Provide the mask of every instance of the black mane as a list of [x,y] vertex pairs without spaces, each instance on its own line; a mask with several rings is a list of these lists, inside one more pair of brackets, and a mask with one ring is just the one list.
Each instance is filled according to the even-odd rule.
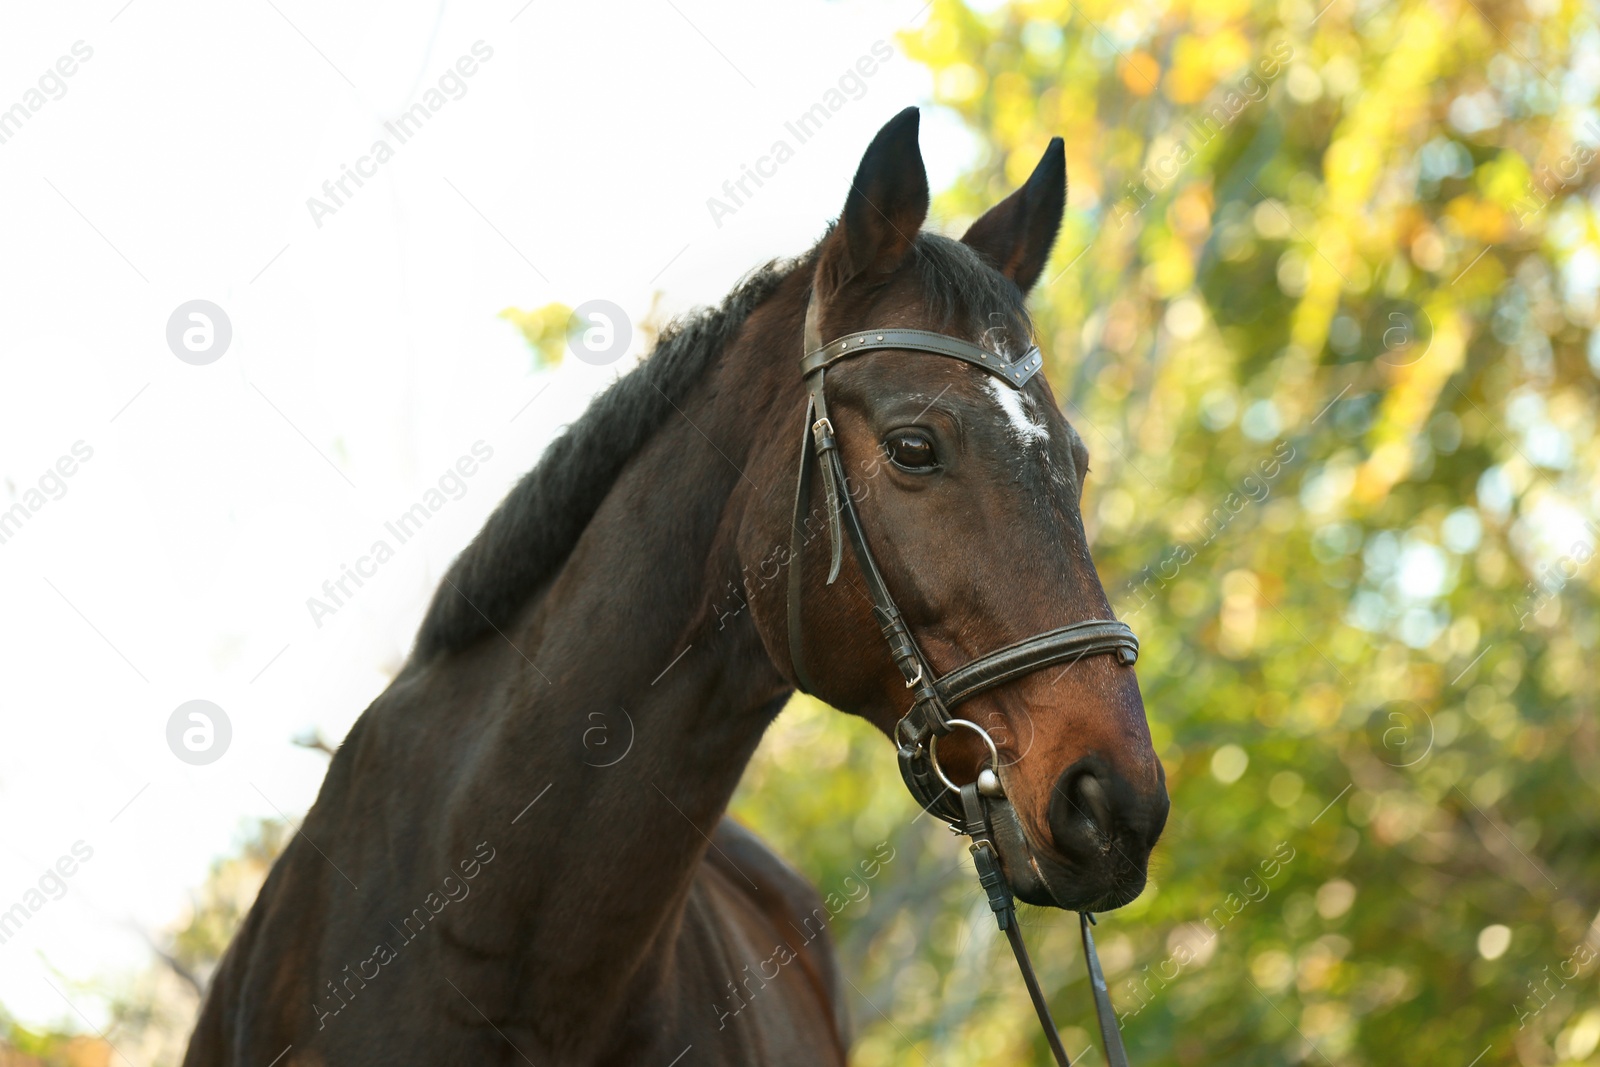
[[701,309],[667,326],[649,357],[593,400],[582,416],[550,444],[536,466],[517,483],[447,572],[423,620],[415,645],[418,659],[465,647],[491,628],[504,628],[539,587],[559,569],[631,458],[679,406],[715,356],[723,350],[756,307],[803,261],[773,261],[747,275],[716,308]]
[[[650,356],[595,399],[580,418],[551,443],[536,466],[519,481],[448,570],[427,611],[416,640],[417,659],[463,648],[490,630],[506,628],[523,605],[561,567],[628,462],[675,410],[687,404],[687,394],[748,318],[793,270],[813,267],[825,237],[798,260],[775,260],[746,276],[716,308],[702,309],[668,325]],[[942,329],[959,320],[980,339],[986,329],[1020,330],[1025,339],[1032,331],[1022,292],[966,245],[940,235],[922,233],[915,240],[916,265],[928,311]]]
[[[1025,305],[1025,296],[1012,281],[996,270],[974,249],[960,241],[932,233],[919,233],[913,245],[924,301],[934,323],[930,328],[947,329],[956,324],[971,331],[975,339],[983,342],[985,330],[1014,332],[1013,343],[1031,338],[1032,322]],[[997,347],[1001,342],[992,332],[988,339],[989,345]]]

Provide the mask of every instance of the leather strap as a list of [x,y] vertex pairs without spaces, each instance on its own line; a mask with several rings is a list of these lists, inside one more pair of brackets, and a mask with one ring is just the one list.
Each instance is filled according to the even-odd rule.
[[[837,580],[842,566],[842,543],[848,538],[876,618],[913,701],[896,731],[905,783],[923,807],[953,822],[960,816],[922,747],[929,737],[949,732],[953,706],[1041,668],[1096,654],[1115,654],[1123,665],[1135,662],[1139,642],[1125,623],[1113,620],[1089,620],[1062,626],[981,656],[936,680],[878,568],[855,507],[826,398],[826,371],[841,360],[876,350],[903,349],[960,359],[1021,390],[1043,363],[1036,346],[1014,363],[973,343],[925,330],[893,328],[859,331],[822,344],[819,301],[809,299],[804,322],[802,368],[808,396],[793,510],[787,596],[788,647],[796,682],[803,691],[816,693],[816,686],[807,665],[802,614],[804,550],[819,529],[826,528],[829,540],[828,585]],[[822,472],[822,499],[813,508],[813,465]]]
[[1085,656],[1110,652],[1116,654],[1120,663],[1130,665],[1136,661],[1139,647],[1137,638],[1124,623],[1108,620],[1092,620],[1072,624],[1042,633],[993,651],[948,673],[935,684],[946,707],[953,707],[975,696],[1045,667],[1068,661],[1075,662]]
[[1000,867],[984,798],[979,794],[975,782],[961,788],[961,801],[965,822],[964,829],[973,840],[969,848],[982,887],[999,927],[1007,936],[1048,1044],[1059,1067],[1071,1067],[1070,1059],[1062,1043],[1021,934],[1015,911],[1014,899]]
[[[1130,628],[1117,620],[1088,620],[1066,625],[989,652],[936,680],[878,568],[849,491],[849,483],[825,397],[826,370],[843,359],[879,349],[919,351],[961,360],[1020,390],[1037,374],[1043,360],[1036,346],[1014,362],[964,340],[922,330],[890,328],[855,332],[824,346],[820,336],[820,309],[813,293],[805,318],[802,370],[808,395],[792,522],[787,611],[789,653],[796,680],[802,691],[817,692],[806,666],[801,609],[803,597],[802,562],[805,547],[819,529],[827,528],[830,544],[828,585],[836,581],[841,571],[843,541],[848,538],[881,631],[912,698],[911,708],[895,727],[899,766],[909,790],[924,808],[945,818],[957,831],[971,836],[974,864],[999,926],[1006,934],[1058,1067],[1071,1067],[1030,960],[1016,917],[1013,894],[1004,874],[987,801],[972,782],[953,794],[942,782],[934,765],[930,738],[952,730],[951,707],[1042,668],[1096,654],[1114,654],[1124,666],[1136,661],[1139,645]],[[1085,956],[1109,1067],[1128,1067],[1118,1025],[1089,929],[1094,917],[1080,913]],[[822,471],[821,517],[807,511],[813,493],[813,465]]]
[[[965,828],[973,840],[970,849],[978,876],[999,927],[1006,935],[1052,1053],[1060,1067],[1071,1067],[1035,972],[1016,917],[1014,899],[999,866],[987,801],[978,791],[975,783],[964,786],[960,794]],[[1086,965],[1108,1067],[1129,1067],[1119,1025],[1090,930],[1096,919],[1091,913],[1080,911],[1080,927]]]
[[[803,330],[802,372],[808,395],[792,523],[787,612],[789,652],[796,680],[803,691],[816,692],[806,664],[801,609],[803,590],[801,561],[813,527],[807,512],[812,493],[811,460],[814,453],[824,484],[823,515],[830,541],[829,585],[837,579],[842,563],[842,542],[847,535],[866,583],[876,616],[913,698],[913,733],[917,740],[948,730],[949,703],[935,686],[932,672],[899,612],[875,562],[848,491],[848,477],[840,455],[825,396],[826,370],[841,360],[876,350],[891,349],[918,351],[958,359],[983,370],[1015,389],[1022,390],[1042,366],[1042,356],[1036,345],[1015,362],[965,340],[925,330],[898,328],[859,331],[824,344],[821,337],[820,304],[814,293],[808,301]],[[1042,635],[1026,648],[1009,649],[1011,664],[1031,655],[1049,652],[1049,635]],[[1070,658],[1070,649],[1048,663]],[[964,671],[982,666],[982,660],[967,665]],[[1138,643],[1126,632],[1136,653]]]
[[[801,691],[814,694],[817,688],[806,670],[800,610],[803,592],[800,562],[805,545],[811,540],[813,515],[806,512],[810,497],[812,468],[809,441],[803,437],[800,454],[795,503],[793,512],[787,586],[787,618],[788,640],[792,668]],[[808,402],[804,424],[809,427],[812,421],[813,409]]]
[[959,338],[920,329],[886,328],[852,333],[822,346],[809,346],[802,362],[802,374],[806,376],[866,351],[882,349],[895,349],[917,351],[954,358],[978,367],[1016,389],[1022,389],[1042,367],[1042,353],[1035,345],[1014,362],[998,354]]
[[1108,1067],[1130,1067],[1120,1033],[1120,1025],[1110,1000],[1108,987],[1099,962],[1090,928],[1095,922],[1094,916],[1086,912],[1080,912],[1081,937],[1103,1046],[1105,1050]]

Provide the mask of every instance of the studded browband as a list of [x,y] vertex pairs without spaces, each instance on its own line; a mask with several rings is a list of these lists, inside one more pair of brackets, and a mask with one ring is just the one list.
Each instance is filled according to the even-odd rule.
[[999,355],[960,339],[930,331],[902,328],[861,331],[848,335],[815,349],[809,349],[801,364],[803,376],[809,379],[811,375],[861,351],[888,348],[917,351],[946,356],[968,362],[1001,378],[1014,388],[1021,389],[1042,366],[1042,354],[1036,346],[1014,363]]

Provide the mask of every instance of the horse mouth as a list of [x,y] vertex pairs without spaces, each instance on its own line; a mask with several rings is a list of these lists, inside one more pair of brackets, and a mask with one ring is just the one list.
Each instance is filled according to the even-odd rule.
[[1113,842],[1100,854],[1100,862],[1092,868],[1057,855],[1054,850],[1041,844],[1021,820],[1017,820],[1016,834],[996,833],[1001,864],[1016,897],[1025,903],[1082,912],[1106,912],[1125,906],[1141,895],[1147,883],[1147,862],[1138,862],[1128,856]]
[[1029,886],[1030,893],[1017,892],[1018,898],[1033,904],[1094,913],[1115,910],[1132,902],[1141,894],[1147,883],[1146,873],[1128,865],[1110,875],[1085,872],[1073,865],[1064,864],[1050,856],[1036,853],[1028,858],[1037,873],[1037,887]]

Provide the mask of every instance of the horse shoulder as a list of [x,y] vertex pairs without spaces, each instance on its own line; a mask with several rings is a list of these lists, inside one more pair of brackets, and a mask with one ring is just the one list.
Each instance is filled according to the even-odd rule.
[[[709,850],[703,863],[721,884],[732,889],[753,914],[760,917],[766,929],[761,932],[779,953],[774,965],[798,968],[825,1011],[831,1030],[831,1039],[843,1064],[850,1041],[848,1015],[842,991],[844,983],[829,925],[830,915],[818,890],[753,832],[730,818],[724,818],[713,833],[713,848]],[[794,957],[786,964],[784,949]]]

